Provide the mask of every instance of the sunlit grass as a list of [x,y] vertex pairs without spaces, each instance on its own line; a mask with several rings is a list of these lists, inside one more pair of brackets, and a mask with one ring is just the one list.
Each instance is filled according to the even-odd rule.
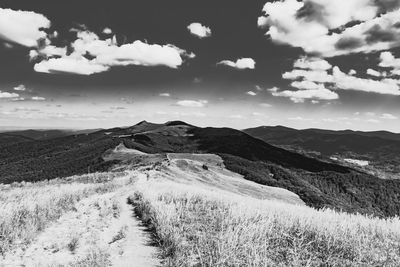
[[158,185],[142,185],[132,198],[141,217],[156,233],[163,252],[166,266],[398,266],[400,259],[400,219],[396,218],[386,220],[358,215],[354,215],[327,210],[318,211],[310,208],[271,201],[263,201],[215,191],[200,190],[190,186],[182,186],[171,182]]
[[16,247],[23,247],[29,244],[36,235],[50,223],[58,219],[62,215],[67,212],[75,209],[75,205],[81,200],[91,195],[98,194],[110,191],[114,189],[116,185],[111,181],[114,176],[113,174],[103,175],[80,176],[64,179],[59,179],[35,183],[17,183],[10,185],[0,187],[0,255]]

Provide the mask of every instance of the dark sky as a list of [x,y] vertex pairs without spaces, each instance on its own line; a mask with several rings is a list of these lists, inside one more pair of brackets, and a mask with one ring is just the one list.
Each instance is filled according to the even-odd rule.
[[[0,125],[8,126],[47,127],[76,127],[81,128],[129,125],[141,120],[162,121],[180,119],[200,125],[227,126],[242,128],[258,125],[273,125],[280,124],[303,128],[313,127],[342,129],[347,128],[371,130],[378,129],[400,131],[399,110],[400,98],[396,91],[385,93],[368,91],[354,83],[378,79],[365,73],[369,67],[380,72],[393,70],[379,67],[381,52],[388,51],[397,56],[397,46],[359,53],[350,51],[359,40],[340,39],[346,46],[346,52],[340,55],[335,51],[336,55],[328,57],[308,50],[307,45],[297,44],[295,39],[266,36],[269,27],[285,28],[282,32],[294,30],[306,36],[313,25],[307,24],[298,29],[287,28],[285,19],[276,15],[277,20],[258,27],[258,18],[263,15],[263,7],[267,1],[221,0],[183,1],[91,1],[1,0],[0,10],[12,9],[14,19],[0,21],[0,91],[4,94],[0,99]],[[139,40],[150,45],[173,45],[186,51],[181,57],[183,62],[175,68],[161,64],[150,65],[143,63],[120,65],[120,59],[106,64],[108,70],[84,75],[52,69],[47,73],[36,69],[34,65],[52,59],[68,58],[74,50],[71,45],[77,38],[77,31],[94,33],[100,41],[115,37],[116,41],[113,45],[119,47]],[[295,60],[307,56],[306,61],[327,60],[332,67],[326,70],[332,76],[334,66],[338,66],[345,76],[353,68],[357,73],[357,77],[364,80],[350,81],[345,77],[317,85],[315,80],[304,77],[297,77],[297,81],[309,81],[307,89],[290,86],[294,80],[281,78],[283,73],[293,71]],[[47,29],[39,29],[46,32],[49,43],[39,40],[37,46],[30,46],[16,38],[27,32],[20,32],[21,24],[30,22],[23,16],[30,16],[25,11],[31,11],[48,19],[52,25]],[[29,59],[30,51],[40,51],[47,46],[66,48],[67,54],[60,56],[48,55]],[[186,28],[193,22],[198,22],[211,29],[211,36],[200,38]],[[255,62],[255,68],[241,68],[217,63],[224,60],[235,61],[242,58],[252,58]],[[93,63],[98,59],[89,53],[81,56]],[[311,11],[308,20],[314,19],[315,10]],[[105,28],[111,29],[112,33],[102,33]],[[188,53],[195,53],[195,58],[188,58]],[[382,15],[377,13],[366,21]],[[3,29],[13,28],[11,33]],[[382,35],[383,29],[374,35]],[[295,97],[289,92],[298,92]],[[18,86],[24,90],[14,90]],[[329,29],[335,28],[329,23]]]

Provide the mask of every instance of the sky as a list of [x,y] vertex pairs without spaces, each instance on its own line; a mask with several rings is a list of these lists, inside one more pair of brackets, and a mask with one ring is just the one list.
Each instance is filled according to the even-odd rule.
[[400,131],[400,2],[396,0],[283,0],[279,1],[211,0],[195,1],[191,0],[101,1],[1,0],[0,5],[0,127],[53,128],[103,128],[132,125],[143,120],[158,122],[181,120],[200,126],[231,127],[239,129],[264,125],[282,125],[297,128],[309,128]]

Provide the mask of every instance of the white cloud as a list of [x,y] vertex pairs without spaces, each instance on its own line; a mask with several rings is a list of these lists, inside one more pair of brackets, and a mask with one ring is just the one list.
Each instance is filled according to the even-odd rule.
[[51,58],[47,60],[44,60],[34,65],[34,70],[37,72],[56,74],[63,73],[72,74],[89,75],[106,71],[110,68],[109,67],[101,64],[96,63],[96,61],[91,61],[81,56],[78,57],[70,56],[59,58]]
[[111,29],[107,27],[103,29],[103,33],[109,35],[113,33]]
[[50,21],[46,17],[41,14],[29,11],[24,11],[20,10],[16,11],[11,9],[6,9],[0,8],[0,39],[19,44],[23,46],[30,47],[36,47],[39,39],[46,38],[47,34],[41,29],[50,28]]
[[394,80],[388,79],[384,79],[380,81],[359,78],[343,73],[337,66],[333,68],[333,74],[335,85],[337,88],[345,90],[355,90],[359,91],[376,93],[381,94],[396,95],[400,95],[400,91],[399,87]]
[[209,102],[206,100],[181,100],[177,102],[176,105],[184,107],[190,107],[197,108],[195,107],[201,108],[199,107],[203,107]]
[[351,69],[348,74],[352,76],[357,74],[357,71],[353,69]]
[[38,96],[35,96],[31,97],[31,100],[36,101],[45,101],[46,99],[46,98]]
[[279,91],[279,88],[275,86],[276,87],[273,87],[266,90],[270,92],[275,92]]
[[384,73],[382,73],[373,69],[369,68],[366,73],[371,76],[378,77],[382,77],[386,76],[386,73],[382,72]]
[[385,113],[383,114],[382,114],[380,118],[382,119],[393,120],[397,120],[398,118],[399,117],[392,115],[394,114]]
[[251,58],[243,58],[239,59],[235,62],[234,62],[230,60],[223,60],[217,63],[217,65],[224,65],[239,69],[254,69],[256,64],[254,60]]
[[26,91],[26,89],[25,85],[21,84],[13,88],[15,91]]
[[[141,65],[142,66],[166,66],[172,68],[176,68],[183,64],[183,57],[190,58],[196,57],[195,55],[170,44],[166,45],[150,44],[137,40],[131,43],[124,44],[119,46],[115,37],[104,40],[101,40],[95,33],[88,31],[77,31],[77,38],[71,45],[73,53],[68,55],[65,47],[62,48],[53,46],[49,44],[37,51],[30,53],[31,59],[38,58],[42,58],[41,62],[35,64],[34,68],[36,72],[55,73],[71,73],[83,75],[89,75],[106,71],[115,66]],[[88,53],[93,59],[88,59],[85,57]]]
[[164,97],[170,97],[170,94],[168,93],[160,93],[159,96]]
[[295,88],[297,88],[301,90],[312,90],[325,89],[324,85],[322,84],[318,84],[314,82],[305,80],[303,81],[295,81],[291,83],[291,86]]
[[279,92],[273,92],[272,94],[273,96],[286,97],[296,103],[303,103],[305,99],[330,100],[334,100],[339,98],[338,94],[328,89],[324,88],[319,88],[321,89],[315,89],[303,90],[293,91],[287,90]]
[[305,70],[295,69],[289,72],[285,72],[282,76],[282,78],[286,79],[295,80],[300,78],[304,78],[304,80],[315,82],[328,83],[333,82],[333,78],[327,71],[317,70]]
[[398,7],[384,10],[382,1],[366,0],[306,0],[302,1],[292,0],[284,0],[266,3],[263,9],[265,16],[259,18],[258,23],[260,27],[268,28],[267,34],[274,42],[279,43],[288,44],[294,47],[300,47],[307,53],[314,54],[318,54],[324,57],[331,57],[339,55],[344,55],[352,53],[368,53],[374,51],[381,51],[400,46],[400,29],[394,26],[398,23],[400,16],[399,4],[392,3]]
[[200,23],[194,22],[196,23],[191,23],[191,24],[187,26],[187,28],[190,32],[191,34],[196,36],[200,38],[210,37],[212,33],[211,34],[211,29],[208,27],[204,26]]
[[0,99],[3,98],[15,98],[19,97],[19,94],[15,93],[4,92],[0,91]]
[[[367,74],[382,79],[378,80],[359,78],[355,76],[355,71],[351,71],[347,74],[341,71],[339,67],[336,66],[331,69],[319,70],[312,69],[312,67],[308,67],[308,69],[294,69],[290,72],[286,72],[281,76],[285,79],[294,80],[291,84],[292,87],[300,90],[313,90],[308,92],[308,94],[299,92],[286,91],[274,94],[277,96],[283,96],[290,97],[294,101],[298,101],[303,98],[293,98],[293,94],[304,96],[315,95],[321,96],[321,99],[328,100],[335,95],[328,93],[327,85],[331,89],[351,90],[374,93],[392,95],[400,95],[400,87],[399,89],[400,80],[386,78],[386,72],[381,72],[371,69],[367,69]],[[384,60],[381,54],[381,65],[388,66],[395,66],[396,64],[395,58],[390,55],[382,53],[385,57]],[[295,60],[294,67],[303,67],[310,65],[301,60],[302,65]],[[322,92],[317,93],[318,89]],[[329,63],[324,65],[327,67]],[[326,98],[323,96],[329,96]]]
[[303,69],[318,70],[323,70],[321,71],[327,70],[332,68],[331,63],[330,65],[328,61],[318,58],[314,58],[302,57],[294,62],[294,67],[297,68]]
[[247,91],[249,92],[245,93],[251,96],[255,96],[258,94],[252,91]]

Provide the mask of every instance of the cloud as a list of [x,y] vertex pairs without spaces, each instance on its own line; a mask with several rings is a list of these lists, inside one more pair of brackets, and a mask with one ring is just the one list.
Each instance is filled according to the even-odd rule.
[[107,28],[104,28],[102,32],[105,34],[109,35],[112,34],[112,30],[110,28],[106,27]]
[[223,60],[217,63],[217,65],[224,65],[229,66],[233,68],[240,69],[254,69],[255,67],[256,62],[251,58],[240,58],[242,59],[237,59],[237,61],[235,62],[228,60]]
[[201,39],[203,38],[210,37],[212,33],[210,28],[202,25],[201,23],[191,23],[191,24],[187,26],[187,28],[190,32],[192,35],[196,36]]
[[387,68],[391,68],[390,73],[392,75],[396,76],[400,76],[400,58],[395,58],[393,54],[391,52],[385,51],[380,54],[380,61],[379,66],[382,67]]
[[383,119],[392,120],[397,120],[398,118],[399,117],[392,115],[394,114],[385,113],[379,118]]
[[323,87],[322,87],[318,89],[313,89],[303,90],[293,91],[287,90],[279,92],[273,92],[272,94],[273,96],[286,97],[296,103],[302,103],[307,99],[330,100],[334,100],[339,98],[338,94],[327,89]]
[[396,80],[388,79],[384,79],[379,81],[368,79],[364,79],[349,75],[341,71],[336,65],[333,69],[333,74],[335,86],[340,89],[347,90],[352,90],[382,94],[395,95],[400,95],[400,90]]
[[371,76],[378,77],[382,77],[386,76],[386,73],[382,72],[384,73],[382,73],[373,69],[369,68],[366,73]]
[[201,108],[199,107],[203,107],[209,102],[206,100],[181,100],[177,102],[176,105],[184,107],[191,107],[195,108],[196,107]]
[[301,78],[308,81],[325,83],[329,83],[333,82],[333,78],[327,71],[317,70],[305,70],[295,69],[289,72],[285,72],[282,76],[283,79],[287,79],[294,80]]
[[314,58],[302,57],[294,62],[294,67],[297,68],[303,69],[318,70],[323,70],[321,71],[327,70],[332,68],[331,64],[325,60],[318,58]]
[[[350,90],[389,95],[400,95],[400,87],[399,89],[400,80],[386,78],[386,72],[381,72],[371,69],[366,70],[368,74],[380,80],[355,77],[356,71],[351,71],[347,74],[341,71],[339,67],[336,66],[327,70],[326,68],[330,63],[325,64],[325,70],[316,70],[317,67],[308,65],[305,60],[302,60],[300,65],[298,60],[294,62],[294,67],[308,67],[308,69],[293,69],[292,71],[283,73],[282,78],[290,80],[294,80],[291,84],[292,88],[296,88],[300,91],[298,92],[289,91],[279,92],[273,92],[275,96],[283,96],[290,97],[293,101],[301,102],[302,97],[294,97],[297,96],[303,96],[306,98],[314,98],[328,100],[337,99],[333,97],[338,94],[333,94],[332,90]],[[396,66],[396,59],[390,54],[382,53],[380,66],[384,67]],[[308,92],[299,92],[308,89]],[[314,62],[318,62],[316,59]]]
[[305,80],[303,81],[295,81],[291,83],[291,86],[295,88],[297,88],[301,90],[314,90],[323,89],[325,88],[323,84],[319,84],[311,81]]
[[251,96],[255,96],[258,94],[252,91],[247,91],[249,92],[245,93]]
[[16,11],[11,9],[6,9],[0,8],[0,39],[10,42],[19,44],[23,46],[29,47],[33,47],[37,46],[40,39],[46,38],[47,34],[41,29],[46,29],[50,27],[50,21],[46,17],[41,14],[29,11],[24,11],[20,10]]
[[91,75],[91,74],[103,72],[109,70],[109,66],[102,65],[95,62],[96,61],[91,61],[81,56],[73,57],[75,56],[67,56],[62,58],[51,58],[47,60],[42,61],[34,65],[34,70],[37,72],[54,74],[58,74],[63,73],[70,74]]
[[357,74],[357,71],[353,69],[351,69],[348,74],[352,76]]
[[36,101],[45,101],[46,99],[46,98],[38,96],[35,96],[31,97],[31,100]]
[[160,93],[159,96],[164,97],[170,97],[170,94],[168,93]]
[[[400,46],[400,28],[396,26],[400,18],[400,11],[397,4],[387,5],[391,1],[373,0],[354,0],[350,1],[344,0],[306,0],[302,1],[292,0],[285,0],[265,3],[263,10],[266,16],[259,17],[258,26],[268,29],[266,34],[275,42],[302,48],[307,54],[316,54],[322,57],[330,57],[355,53],[366,53],[385,50]],[[387,8],[387,6],[396,6],[396,8]]]
[[114,66],[127,66],[131,65],[150,66],[164,66],[172,68],[176,68],[183,64],[183,58],[193,58],[195,55],[177,47],[169,44],[165,45],[150,44],[137,40],[131,43],[118,45],[115,36],[102,41],[95,33],[88,31],[81,31],[75,30],[77,33],[77,39],[70,45],[73,52],[68,55],[66,47],[58,47],[48,44],[34,52],[30,53],[31,59],[43,59],[34,65],[34,70],[38,72],[50,73],[54,74],[59,73],[67,73],[85,75],[90,75],[107,71]]
[[21,84],[13,88],[15,91],[26,91],[26,89],[25,85]]
[[4,92],[0,91],[0,99],[3,98],[18,98],[19,96],[19,94],[15,93]]

